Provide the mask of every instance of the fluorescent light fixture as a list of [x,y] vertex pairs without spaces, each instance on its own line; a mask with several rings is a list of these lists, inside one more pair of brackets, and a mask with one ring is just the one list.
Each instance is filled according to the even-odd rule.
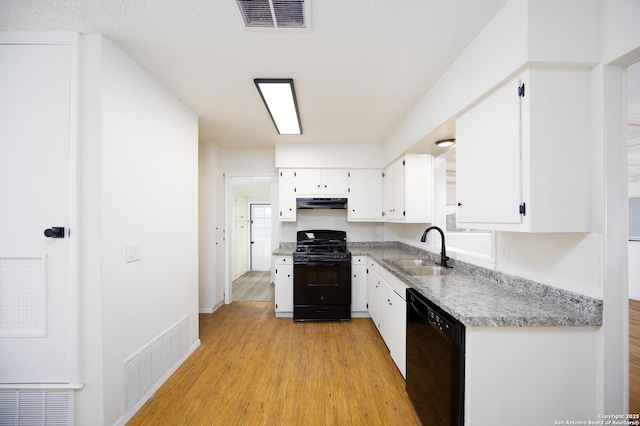
[[455,145],[455,139],[443,139],[445,140],[440,140],[435,142],[435,144],[439,147],[448,147],[453,145],[454,143]]
[[292,79],[253,79],[256,85],[279,134],[300,135],[302,134],[294,87]]

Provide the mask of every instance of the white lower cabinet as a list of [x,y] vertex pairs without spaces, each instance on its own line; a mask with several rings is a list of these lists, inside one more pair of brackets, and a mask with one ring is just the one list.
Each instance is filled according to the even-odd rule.
[[369,313],[385,342],[395,363],[402,375],[406,378],[406,291],[408,286],[382,268],[375,262],[369,261],[367,275],[367,306]]
[[378,273],[379,269],[378,264],[370,260],[368,262],[366,284],[366,302],[367,310],[372,320],[378,329],[380,328],[379,323],[379,292],[380,282]]
[[351,312],[357,316],[362,316],[362,313],[367,313],[366,287],[367,283],[367,256],[352,256],[351,275],[352,275],[351,284],[352,293],[351,304]]
[[382,287],[380,305],[381,326],[380,331],[389,349],[391,355],[395,363],[402,374],[406,379],[406,303],[405,296],[401,296],[392,286],[385,282]]
[[292,256],[275,256],[275,265],[276,269],[275,274],[275,308],[276,316],[285,317],[291,317],[293,314],[293,260]]

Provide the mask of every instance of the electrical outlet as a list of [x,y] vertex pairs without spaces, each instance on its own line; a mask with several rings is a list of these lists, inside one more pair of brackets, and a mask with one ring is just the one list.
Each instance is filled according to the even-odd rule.
[[126,246],[126,253],[125,262],[128,263],[137,261],[141,260],[141,243],[128,243],[124,246]]
[[502,242],[500,245],[500,254],[501,258],[508,259],[509,257],[509,244],[505,242]]

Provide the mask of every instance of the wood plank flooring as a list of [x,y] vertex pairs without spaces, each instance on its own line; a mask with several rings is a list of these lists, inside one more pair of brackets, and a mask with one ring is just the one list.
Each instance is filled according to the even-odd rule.
[[214,314],[201,314],[200,319],[201,345],[196,351],[138,412],[128,425],[325,425],[420,425],[406,392],[404,380],[394,364],[384,343],[370,319],[353,319],[347,322],[295,322],[290,319],[274,318],[272,302],[234,302],[219,308]]
[[249,271],[232,282],[232,296],[234,301],[274,301],[275,295],[275,287],[271,280],[271,271]]
[[640,301],[630,300],[629,303],[629,345],[630,349],[629,360],[629,413],[640,414]]

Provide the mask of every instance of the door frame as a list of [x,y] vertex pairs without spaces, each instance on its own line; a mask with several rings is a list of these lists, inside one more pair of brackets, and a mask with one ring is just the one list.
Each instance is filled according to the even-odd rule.
[[[52,384],[9,385],[9,389],[21,388],[54,389],[67,389],[72,390],[82,389],[80,365],[80,314],[81,302],[79,290],[79,281],[80,267],[78,259],[78,240],[81,235],[78,225],[78,193],[79,189],[78,174],[78,152],[79,112],[78,107],[79,85],[79,33],[61,32],[0,32],[0,44],[27,45],[62,45],[69,46],[70,52],[70,69],[69,140],[69,225],[68,229],[69,247],[69,304],[70,308],[68,313],[69,327],[69,336],[68,383]],[[0,385],[0,390],[8,386]]]
[[[233,301],[231,276],[233,259],[232,246],[232,242],[234,237],[233,232],[233,214],[232,210],[233,198],[232,179],[239,177],[255,177],[272,178],[272,189],[277,187],[277,173],[225,172],[225,196],[224,200],[225,206],[225,229],[229,231],[226,236],[224,243],[225,247],[224,274],[224,284],[225,290],[224,303],[229,304]],[[277,207],[278,193],[277,191],[272,190],[270,195],[272,208],[273,210],[274,202]],[[281,227],[276,229],[272,229],[272,238],[276,238],[280,239],[280,233]]]

